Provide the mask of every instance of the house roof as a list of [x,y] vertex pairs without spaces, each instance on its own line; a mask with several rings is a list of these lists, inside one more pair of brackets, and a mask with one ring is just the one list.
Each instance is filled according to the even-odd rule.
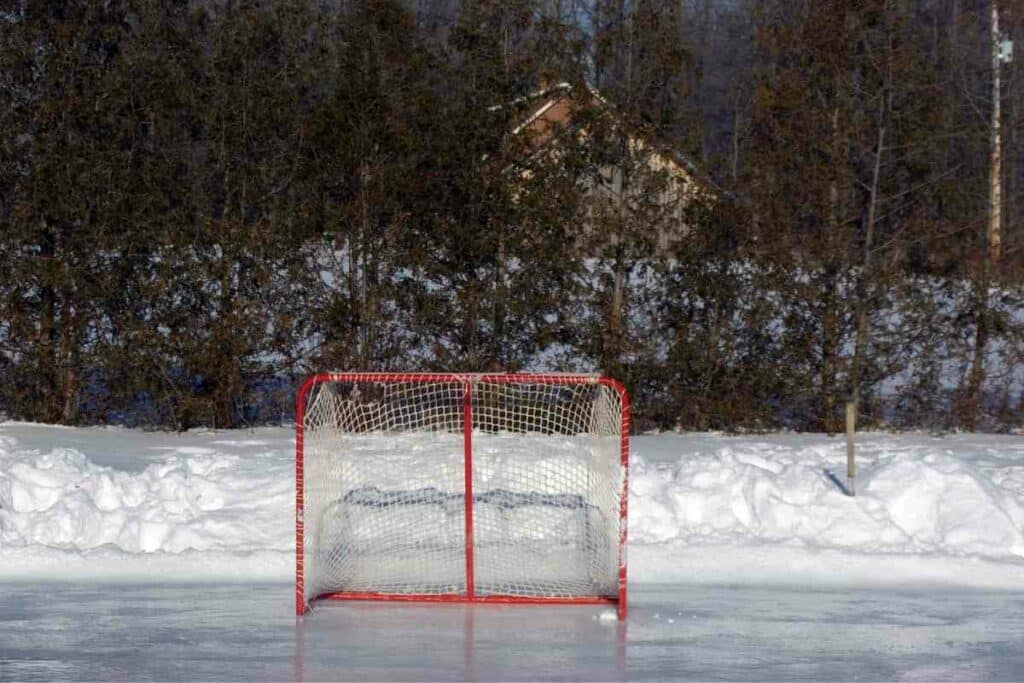
[[[508,108],[519,109],[523,112],[510,132],[514,135],[528,134],[530,138],[531,159],[567,130],[574,128],[573,114],[579,105],[573,98],[573,85],[566,81],[544,86],[538,90],[501,105],[490,107],[491,112]],[[681,152],[670,147],[645,140],[665,160],[715,194],[722,191],[704,174],[694,162]],[[614,112],[614,106],[593,87],[588,84],[584,86],[590,103]]]

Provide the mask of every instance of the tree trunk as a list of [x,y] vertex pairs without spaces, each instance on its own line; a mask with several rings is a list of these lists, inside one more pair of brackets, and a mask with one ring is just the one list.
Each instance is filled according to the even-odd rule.
[[229,227],[221,246],[219,307],[218,318],[215,323],[217,327],[212,339],[214,345],[212,354],[218,364],[211,369],[215,379],[213,402],[214,428],[228,428],[234,425],[234,399],[240,384],[239,359],[236,354],[237,344],[233,342],[238,331],[234,323],[235,315],[233,276],[233,265],[238,259],[229,246],[236,239]]
[[734,185],[738,182],[738,172],[740,153],[740,98],[738,94],[734,100],[733,122],[731,160],[731,178]]
[[1002,253],[1002,147],[1001,124],[1001,74],[999,16],[999,8],[997,0],[991,0],[991,22],[992,96],[991,135],[989,179],[989,209],[987,239],[988,243],[988,256],[991,263],[990,274],[998,277],[998,267]]
[[621,258],[616,257],[615,263],[613,267],[613,283],[609,327],[617,339],[621,339],[624,313],[625,289],[625,267]]
[[55,281],[56,261],[56,236],[49,226],[43,228],[40,244],[40,252],[42,269],[40,284],[39,351],[38,385],[39,397],[38,418],[48,422],[55,422],[59,417],[57,389],[58,375],[57,347],[59,335],[57,327],[57,290]]
[[1005,160],[1006,164],[1005,175],[1007,182],[1005,202],[1003,233],[1012,250],[1020,237],[1019,230],[1021,218],[1020,160],[1022,151],[1020,136],[1023,125],[1020,115],[1020,102],[1022,91],[1018,60],[1010,63],[1009,68],[1011,72],[1006,80],[1010,88],[1006,147],[1009,151]]
[[882,156],[884,151],[885,125],[879,125],[878,135],[865,229],[861,270],[857,283],[857,303],[854,353],[850,369],[851,399],[858,413],[860,412],[861,387],[864,359],[869,341],[869,288],[873,288],[873,262],[872,257],[877,207],[878,189]]
[[61,325],[61,360],[62,370],[61,383],[62,393],[61,422],[66,425],[73,424],[77,415],[78,401],[77,383],[78,341],[82,336],[77,328],[79,318],[73,301],[76,297],[72,296],[74,291],[70,264],[65,260],[63,264],[65,295],[62,302]]
[[370,243],[371,237],[371,229],[369,211],[369,202],[367,197],[370,174],[368,167],[364,164],[360,171],[361,188],[359,201],[360,205],[360,267],[359,328],[359,343],[358,356],[361,367],[367,369],[372,367],[373,322],[371,318],[370,263],[373,259]]
[[[879,95],[878,109],[876,122],[877,132],[874,161],[865,222],[861,264],[861,271],[857,279],[854,352],[850,370],[851,399],[855,415],[860,413],[861,390],[864,361],[870,339],[869,316],[870,291],[875,289],[873,253],[882,160],[884,155],[887,118],[887,113],[890,109],[893,79],[891,58],[887,70],[887,79],[885,88]],[[890,57],[893,44],[890,39]]]
[[988,265],[987,260],[982,267],[982,273],[977,276],[973,289],[973,304],[976,314],[976,331],[971,364],[961,414],[961,428],[971,432],[976,430],[980,409],[982,388],[984,381],[984,357],[989,335],[989,319],[990,315],[988,300],[989,278]]
[[822,361],[820,377],[820,389],[822,410],[821,423],[825,432],[832,434],[837,430],[835,387],[838,361],[838,299],[837,295],[838,277],[834,263],[826,266],[822,322]]
[[623,325],[626,291],[626,268],[625,257],[627,226],[627,195],[629,188],[629,173],[627,166],[631,161],[628,150],[628,141],[623,146],[623,163],[621,171],[615,232],[611,237],[613,250],[612,277],[607,323],[604,366],[605,371],[612,374],[617,374],[622,355],[624,334]]
[[505,234],[503,223],[497,226],[497,248],[495,274],[492,296],[493,296],[492,340],[489,364],[492,371],[503,371],[503,356],[507,299],[507,262]]
[[990,30],[992,78],[992,109],[990,137],[989,194],[987,226],[985,232],[983,261],[980,273],[974,282],[973,305],[976,315],[976,331],[971,363],[962,410],[961,426],[972,433],[977,427],[982,400],[982,392],[985,379],[985,367],[984,358],[991,331],[991,311],[989,303],[989,289],[994,277],[998,282],[1000,261],[1002,254],[1002,183],[1000,77],[1001,68],[999,50],[999,9],[997,0],[990,0],[991,17]]
[[[839,128],[839,109],[838,104],[832,110],[832,149],[833,177],[829,189],[829,217],[825,242],[828,253],[824,267],[825,282],[822,303],[822,337],[821,341],[822,357],[820,380],[821,403],[822,407],[821,422],[824,431],[832,435],[837,429],[835,390],[838,361],[839,337],[838,285],[839,265],[836,261],[836,242],[839,232],[840,199],[839,180],[840,149]],[[835,95],[838,99],[838,83]]]

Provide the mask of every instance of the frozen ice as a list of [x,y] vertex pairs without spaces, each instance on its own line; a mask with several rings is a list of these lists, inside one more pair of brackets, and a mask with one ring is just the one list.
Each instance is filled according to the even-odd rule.
[[[1024,676],[1024,597],[1019,593],[828,590],[642,585],[636,588],[627,622],[597,619],[600,607],[417,605],[366,603],[322,603],[299,621],[292,614],[293,587],[286,583],[115,584],[80,582],[50,584],[0,583],[0,680],[278,680],[540,680],[544,681],[673,680],[1021,680]],[[683,615],[669,620],[665,613]]]

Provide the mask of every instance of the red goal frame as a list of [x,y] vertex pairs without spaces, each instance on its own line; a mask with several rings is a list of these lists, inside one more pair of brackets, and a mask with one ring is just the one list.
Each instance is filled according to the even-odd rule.
[[[421,602],[524,604],[616,604],[618,619],[625,619],[627,611],[627,568],[626,561],[630,408],[629,396],[622,383],[609,377],[583,374],[479,373],[423,373],[344,372],[315,374],[304,381],[297,394],[295,415],[296,549],[296,614],[301,617],[308,609],[304,591],[304,480],[303,441],[306,404],[309,393],[320,382],[377,382],[460,383],[463,387],[465,490],[466,507],[465,518],[466,592],[460,595],[444,594],[401,594],[366,592],[334,592],[314,596],[310,601],[327,599],[338,600]],[[558,597],[529,597],[509,595],[475,595],[474,573],[472,482],[472,386],[479,381],[494,383],[525,383],[558,385],[579,384],[599,384],[609,387],[619,395],[621,408],[621,434],[620,461],[623,474],[619,508],[620,520],[618,582],[618,597],[588,596]]]

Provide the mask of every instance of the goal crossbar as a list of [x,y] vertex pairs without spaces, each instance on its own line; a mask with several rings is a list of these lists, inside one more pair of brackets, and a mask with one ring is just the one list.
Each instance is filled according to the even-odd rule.
[[[626,533],[630,415],[628,394],[621,383],[608,377],[587,374],[467,373],[412,373],[342,372],[314,374],[303,383],[296,398],[296,614],[304,614],[314,600],[350,600],[461,603],[617,605],[619,619],[626,617]],[[360,386],[437,385],[447,387],[449,412],[457,414],[457,423],[445,423],[443,430],[461,432],[461,490],[445,490],[435,485],[398,488],[368,484],[351,487],[320,510],[357,510],[378,515],[409,510],[414,516],[455,509],[462,518],[462,566],[459,587],[446,586],[426,591],[365,587],[352,591],[340,586],[333,589],[307,585],[310,541],[307,517],[307,434],[312,394],[331,384],[356,387],[351,395],[358,396]],[[571,491],[517,491],[501,487],[475,492],[474,430],[494,433],[507,427],[503,421],[474,423],[475,387],[510,390],[526,387],[602,387],[615,398],[618,414],[614,416],[617,477],[614,505],[614,587],[599,594],[560,590],[551,595],[509,590],[480,583],[477,570],[478,545],[473,514],[483,507],[493,516],[537,509],[548,514],[575,515],[588,534],[592,533],[593,519],[605,519],[584,494]],[[533,422],[513,428],[525,436],[534,432],[569,436],[573,426],[564,431],[536,416],[537,406],[531,407]],[[413,555],[433,551],[429,543],[404,538],[404,552]],[[330,448],[327,456],[335,466],[349,455],[341,448]],[[500,395],[483,408],[498,414],[503,409]],[[402,411],[419,410],[413,401],[413,407],[399,406]],[[426,430],[440,430],[436,425],[426,425]],[[387,433],[388,426],[373,433]],[[452,421],[452,414],[440,419]],[[531,479],[540,475],[526,474]]]

